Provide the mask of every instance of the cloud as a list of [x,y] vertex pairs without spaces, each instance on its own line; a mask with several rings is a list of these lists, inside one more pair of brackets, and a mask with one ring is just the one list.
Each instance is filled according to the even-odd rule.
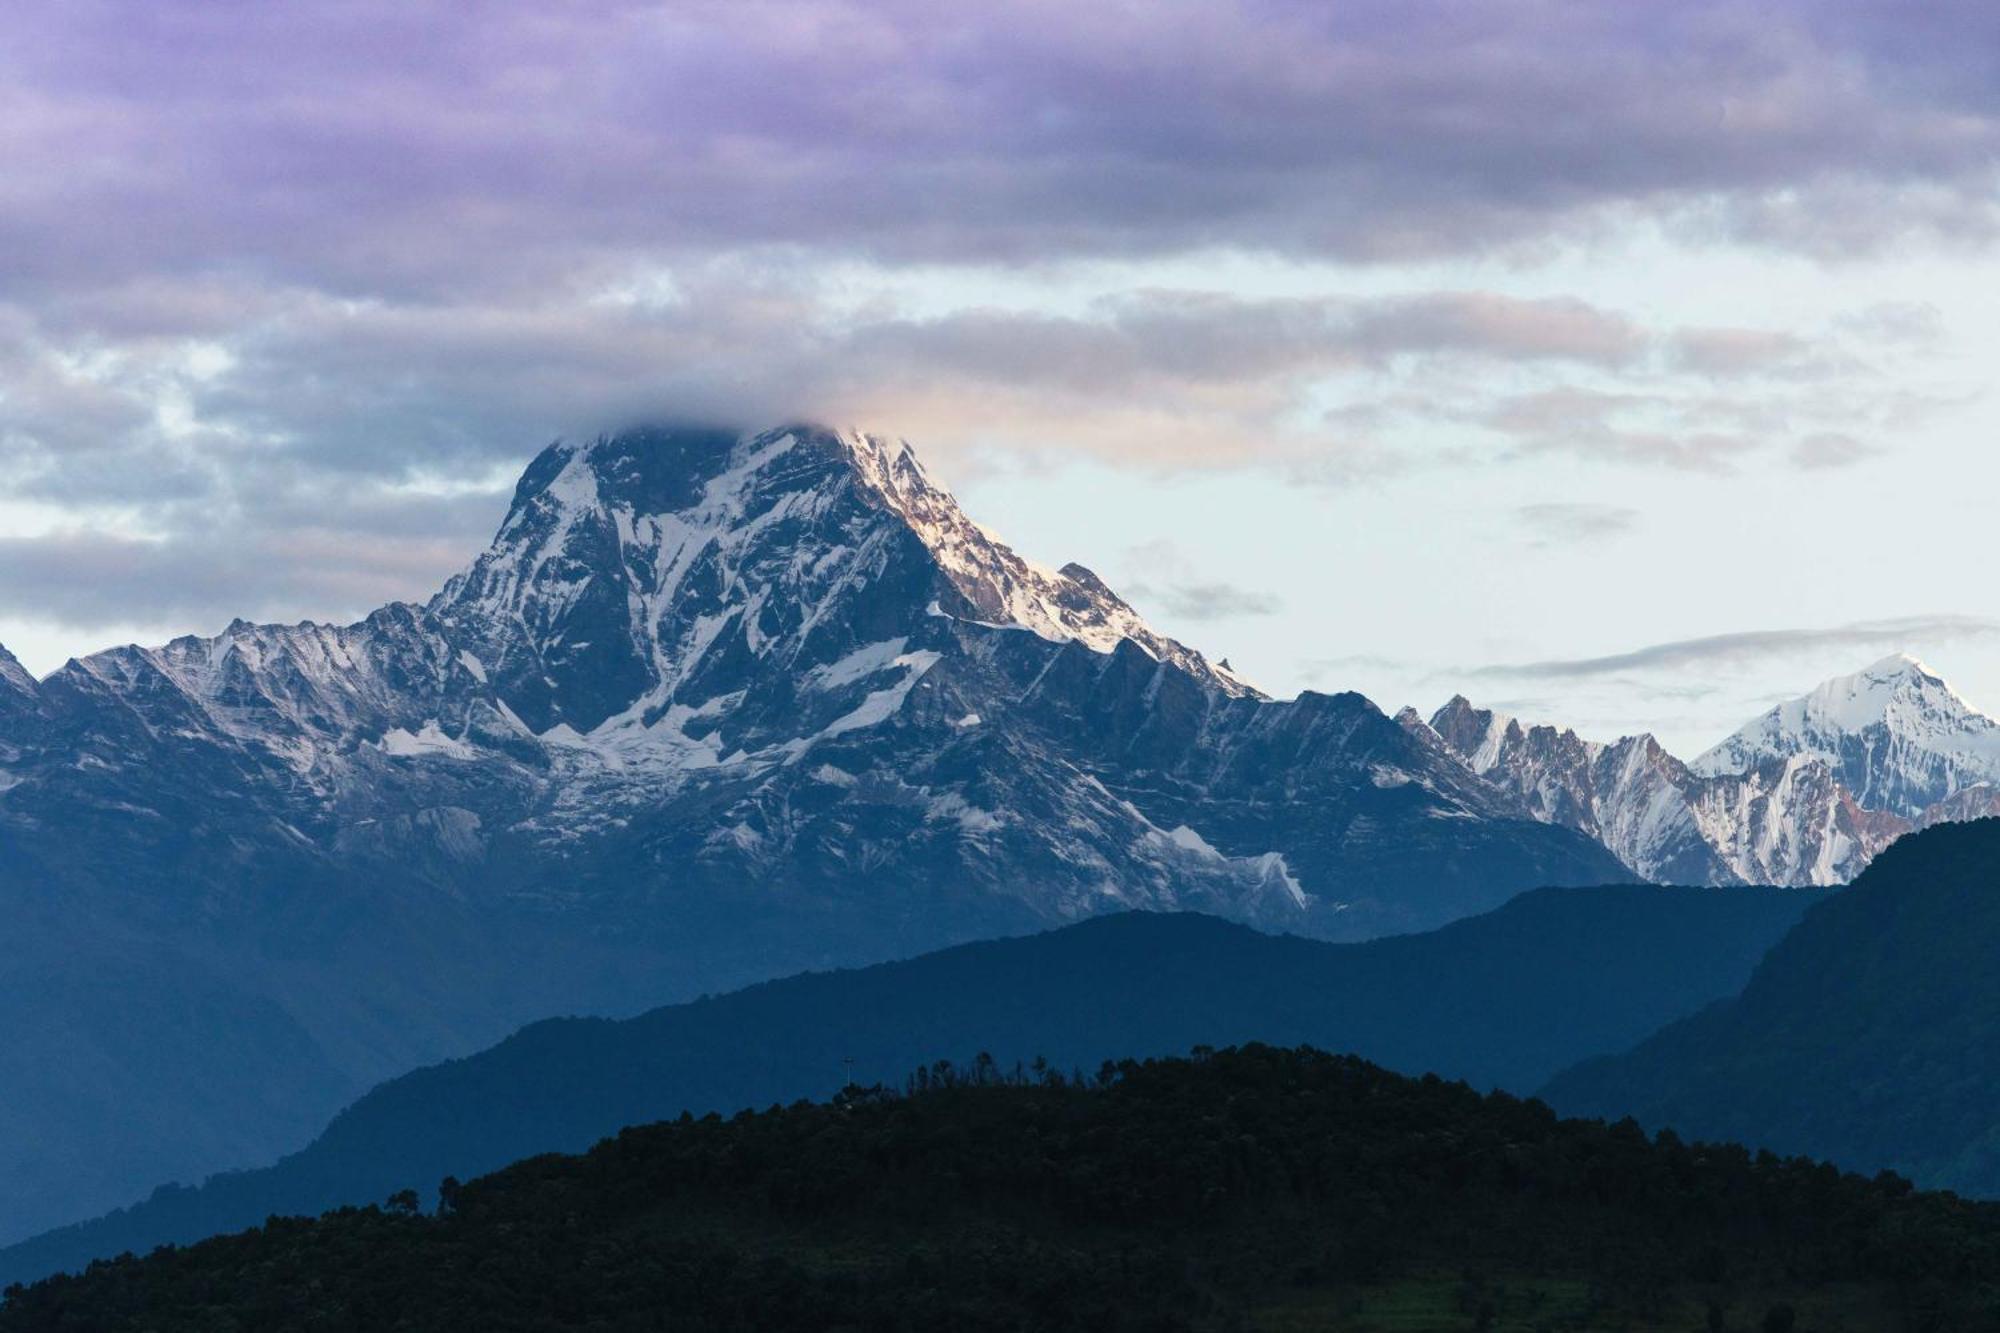
[[1352,688],[1353,676],[1362,673],[1406,677],[1418,670],[1416,664],[1402,658],[1372,653],[1362,653],[1303,659],[1296,664],[1300,677],[1310,687],[1317,688],[1323,685],[1339,690]]
[[0,613],[81,630],[130,623],[180,623],[215,630],[236,617],[293,619],[303,607],[334,611],[381,605],[412,591],[441,572],[467,564],[473,545],[442,534],[385,531],[359,543],[351,531],[319,526],[247,535],[217,533],[206,539],[185,535],[153,542],[102,531],[65,530],[38,536],[0,538]]
[[[1883,451],[1870,437],[1894,437],[1963,402],[1963,395],[1935,387],[1922,368],[1902,368],[1893,376],[1857,363],[1857,346],[1886,358],[1895,344],[1855,344],[1852,335],[1669,329],[1653,333],[1648,344],[1654,367],[1622,374],[1609,386],[1563,382],[1481,398],[1477,392],[1461,392],[1451,413],[1498,434],[1514,457],[1567,456],[1599,463],[1727,477],[1759,458],[1782,460],[1802,470],[1826,470],[1853,464]],[[1413,398],[1424,405],[1454,400],[1435,392]]]
[[1359,310],[1353,326],[1356,344],[1384,351],[1458,352],[1514,360],[1564,360],[1605,365],[1625,364],[1645,348],[1648,336],[1630,319],[1571,297],[1529,300],[1479,292],[1446,292],[1370,303]]
[[0,72],[10,171],[0,250],[31,283],[226,267],[353,294],[489,287],[504,255],[510,281],[534,281],[616,253],[682,254],[751,245],[808,246],[904,260],[1162,254],[1218,244],[1348,260],[1488,252],[1633,211],[1813,252],[1850,252],[1909,235],[1991,235],[1997,110],[1977,51],[1992,25],[1964,5],[1927,20],[1920,41],[1851,4],[1782,0],[1750,14],[1722,0],[1640,7],[1502,0],[1476,7],[1380,0],[1329,8],[1280,0],[1175,0],[1147,14],[1034,0],[999,7],[837,0],[670,6],[611,0],[554,7],[506,0],[470,12],[439,0],[300,0],[283,8],[84,0],[19,12]]
[[1079,394],[1097,401],[1200,388],[1209,393],[1358,369],[1379,369],[1392,362],[1446,358],[1497,364],[1576,363],[1614,364],[1632,358],[1646,343],[1646,333],[1625,317],[1570,297],[1529,299],[1482,292],[1445,291],[1370,298],[1247,298],[1213,292],[1150,289],[1108,298],[1080,315],[974,308],[920,319],[894,318],[855,324],[826,347],[828,364],[876,383],[903,367],[912,378],[948,373]]
[[1282,601],[1271,594],[1225,582],[1204,579],[1173,541],[1162,539],[1142,544],[1125,552],[1123,566],[1143,572],[1137,577],[1123,580],[1123,594],[1135,602],[1182,620],[1212,620],[1272,615],[1282,610]]
[[[630,418],[660,414],[757,424],[804,415],[887,425],[944,450],[994,442],[998,422],[1014,437],[1161,467],[1278,462],[1297,475],[1332,482],[1395,471],[1397,463],[1363,431],[1334,432],[1298,420],[1329,376],[1369,385],[1483,366],[1547,375],[1574,366],[1614,366],[1642,356],[1660,337],[1620,314],[1567,297],[1532,299],[1456,290],[1370,297],[1240,298],[1212,292],[1141,290],[1105,299],[1074,313],[974,306],[916,317],[891,307],[850,310],[812,276],[720,261],[680,269],[666,297],[579,304],[558,294],[499,303],[354,303],[311,291],[246,300],[246,322],[224,341],[153,335],[168,295],[159,282],[97,296],[96,317],[131,334],[111,353],[100,338],[71,337],[61,315],[0,306],[13,328],[0,327],[0,469],[22,493],[83,503],[240,487],[257,472],[321,470],[338,477],[398,480],[522,459],[553,435],[588,433]],[[1590,448],[1576,426],[1589,413],[1603,426],[1617,401],[1603,394],[1556,390],[1499,405],[1492,418],[1529,448]],[[233,298],[231,283],[185,281],[179,299],[204,312]],[[1413,394],[1428,412],[1466,395]]]
[[1894,651],[1922,641],[2000,638],[2000,620],[1974,616],[1944,614],[1862,622],[1823,628],[1748,631],[1666,642],[1601,657],[1490,665],[1474,668],[1464,674],[1480,678],[1559,679],[1609,677],[1625,671],[1700,668],[1742,664],[1804,652],[1825,650]]
[[1810,353],[1811,343],[1796,334],[1782,331],[1744,328],[1708,328],[1683,330],[1671,338],[1671,353],[1678,368],[1710,377],[1730,377],[1748,374],[1766,374],[1798,364]]
[[1559,387],[1502,399],[1486,414],[1485,423],[1508,438],[1515,453],[1522,455],[1565,454],[1596,461],[1715,474],[1730,472],[1741,458],[1762,448],[1768,441],[1717,420],[1701,400],[1678,400],[1667,392],[1640,393]]
[[1274,596],[1224,582],[1196,582],[1163,585],[1135,584],[1129,587],[1131,596],[1158,607],[1174,618],[1190,620],[1211,620],[1277,614],[1283,607],[1282,601]]
[[1631,531],[1639,519],[1638,511],[1629,507],[1584,502],[1546,502],[1520,506],[1513,512],[1517,523],[1531,534],[1531,544],[1546,547],[1566,547],[1609,539]]
[[1934,306],[1923,302],[1882,302],[1846,314],[1839,322],[1843,328],[1873,342],[1898,344],[1918,348],[1927,348],[1937,343],[1944,334],[1942,313]]
[[1821,432],[1801,438],[1792,448],[1791,457],[1799,467],[1812,470],[1823,470],[1844,467],[1877,455],[1881,450],[1840,432]]
[[[358,615],[384,596],[422,596],[482,540],[516,469],[544,443],[654,416],[758,425],[806,416],[906,434],[951,473],[998,451],[1165,471],[1258,467],[1299,485],[1370,486],[1424,468],[1496,466],[1557,454],[1609,465],[1725,474],[1760,456],[1825,469],[1867,456],[1871,437],[1922,413],[1921,385],[1877,390],[1848,378],[1734,376],[1724,392],[1664,368],[1681,335],[1573,297],[1527,298],[1467,290],[1276,298],[1153,288],[1119,293],[1063,311],[970,304],[917,314],[894,302],[852,303],[824,273],[721,259],[676,269],[654,288],[583,302],[550,292],[487,301],[355,302],[312,290],[246,292],[233,277],[163,279],[97,292],[90,318],[120,338],[78,334],[69,309],[0,304],[0,481],[14,500],[55,507],[66,527],[143,540],[163,568],[229,530],[246,549],[265,544],[258,578],[241,576],[238,611]],[[284,539],[302,519],[330,533],[396,535],[416,554],[400,566],[337,577],[316,562],[347,560],[339,539],[321,556],[287,561]],[[144,579],[64,600],[63,615],[123,624],[157,609]],[[1192,616],[1259,613],[1262,603],[1187,575],[1170,611]],[[1520,514],[1553,541],[1608,535],[1614,516],[1553,508]],[[188,337],[161,333],[168,309],[198,313]],[[240,299],[244,323],[215,338],[210,322]],[[462,502],[444,517],[414,503],[450,492]],[[294,570],[292,603],[276,592]]]

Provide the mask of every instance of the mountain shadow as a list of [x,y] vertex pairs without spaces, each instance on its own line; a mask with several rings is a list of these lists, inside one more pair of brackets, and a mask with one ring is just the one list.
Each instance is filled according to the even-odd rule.
[[1646,1125],[1824,1157],[1854,1169],[1893,1168],[1924,1184],[1980,1195],[2000,1195],[2000,916],[2000,820],[1987,819],[1917,832],[1885,851],[1848,889],[1816,905],[1761,963],[1742,994],[1667,1028],[1629,1052],[1592,1059],[1552,1080],[1543,1094],[1561,1110],[1581,1114],[1636,1117]]
[[0,1251],[0,1281],[32,1277],[100,1257],[251,1225],[272,1214],[309,1214],[453,1175],[467,1177],[538,1152],[580,1150],[630,1124],[826,1095],[848,1080],[893,1080],[915,1065],[983,1050],[1009,1064],[1045,1057],[1061,1070],[1088,1069],[1122,1054],[1157,1055],[1254,1040],[1336,1047],[1411,1073],[1437,1072],[1481,1085],[1528,1089],[1584,1055],[1622,1049],[1662,1025],[1738,988],[1766,948],[1820,895],[1806,890],[1624,887],[1533,891],[1495,912],[1429,933],[1344,946],[1265,934],[1196,914],[1128,913],[1030,937],[974,944],[868,969],[800,976],[623,1020],[563,1019],[535,1024],[488,1051],[390,1080],[341,1113],[312,1145],[267,1169],[220,1175],[198,1189],[164,1188],[140,1205]]

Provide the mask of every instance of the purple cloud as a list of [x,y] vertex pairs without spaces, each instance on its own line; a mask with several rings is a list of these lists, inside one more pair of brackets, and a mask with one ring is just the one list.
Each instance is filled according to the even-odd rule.
[[[1441,254],[1533,239],[1609,207],[1677,212],[1790,245],[1842,249],[1908,231],[1989,234],[1999,119],[1981,51],[1993,21],[1973,7],[1941,8],[1910,29],[1865,5],[1796,0],[1750,11],[1721,2],[1614,7],[1574,0],[1446,4],[1176,3],[1139,12],[1034,0],[1002,7],[798,0],[739,5],[445,3],[441,0],[304,0],[284,6],[83,0],[16,12],[0,67],[0,151],[8,164],[0,238],[11,287],[222,269],[354,295],[423,293],[568,278],[596,263],[758,244],[804,245],[878,256],[1042,261],[1056,255],[1158,253],[1216,244],[1355,258]],[[1861,188],[1869,209],[1822,210],[1814,201]]]
[[1671,351],[1676,367],[1707,376],[1721,378],[1783,370],[1806,360],[1812,350],[1808,340],[1796,334],[1782,331],[1738,328],[1703,328],[1685,330],[1674,336]]

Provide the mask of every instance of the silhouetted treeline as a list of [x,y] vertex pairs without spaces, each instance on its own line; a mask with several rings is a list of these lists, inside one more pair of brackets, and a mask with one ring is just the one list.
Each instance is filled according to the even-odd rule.
[[1088,1074],[976,1062],[926,1068],[899,1090],[851,1089],[830,1103],[630,1128],[581,1157],[544,1156],[445,1191],[446,1205],[424,1216],[414,1195],[113,1263],[9,1293],[0,1330],[755,1329],[1187,1329],[1362,1324],[1400,1311],[1403,1327],[2000,1328],[2000,1209],[1800,1160],[1646,1137],[1633,1125],[1559,1120],[1542,1104],[1432,1079],[1405,1079],[1353,1058],[1255,1046],[1179,1060],[1128,1062]]

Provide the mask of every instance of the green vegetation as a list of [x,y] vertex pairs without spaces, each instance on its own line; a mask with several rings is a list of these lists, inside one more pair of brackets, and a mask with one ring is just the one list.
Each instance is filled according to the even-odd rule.
[[1924,1329],[2000,1328],[2000,1209],[1800,1160],[1645,1137],[1634,1125],[1559,1120],[1541,1103],[1392,1074],[1354,1058],[1255,1046],[1187,1059],[1123,1063],[1086,1080],[1045,1070],[1002,1072],[989,1061],[922,1071],[902,1093],[851,1090],[831,1103],[630,1128],[581,1157],[543,1156],[448,1190],[437,1215],[421,1213],[416,1195],[113,1262],[7,1294],[0,1330],[177,1330],[916,1329]]

